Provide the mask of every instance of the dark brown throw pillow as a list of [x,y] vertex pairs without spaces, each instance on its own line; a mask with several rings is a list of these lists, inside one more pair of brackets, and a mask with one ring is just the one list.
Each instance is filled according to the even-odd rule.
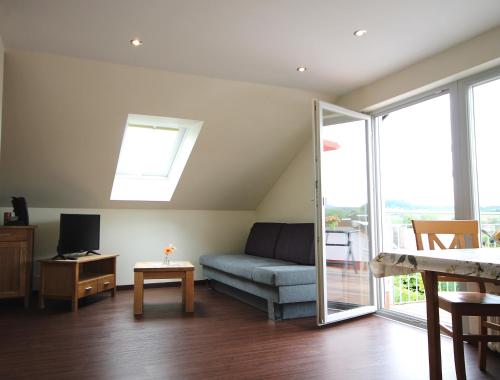
[[276,246],[276,253],[275,258],[305,265],[315,265],[314,236],[314,223],[298,223],[296,224],[285,224],[282,229]]
[[260,223],[260,222],[253,225],[246,243],[245,253],[251,255],[272,258],[274,258],[276,245],[281,230],[284,224],[282,223]]

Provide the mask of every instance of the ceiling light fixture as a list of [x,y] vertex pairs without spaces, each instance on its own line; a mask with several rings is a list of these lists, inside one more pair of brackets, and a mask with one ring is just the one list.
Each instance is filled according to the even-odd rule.
[[357,30],[352,34],[357,37],[361,37],[367,34],[367,30],[361,29]]
[[296,70],[299,72],[303,72],[307,71],[307,68],[303,66],[298,66]]
[[137,38],[133,38],[135,39],[130,40],[130,43],[135,47],[137,47],[143,45],[143,41]]

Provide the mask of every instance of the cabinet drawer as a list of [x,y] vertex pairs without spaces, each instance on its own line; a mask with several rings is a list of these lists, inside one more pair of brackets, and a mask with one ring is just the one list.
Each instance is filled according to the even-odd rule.
[[24,241],[28,239],[28,232],[26,229],[8,228],[7,228],[3,227],[5,228],[0,228],[0,241],[5,241],[3,242],[12,241]]
[[91,281],[87,281],[79,283],[78,288],[78,298],[81,298],[89,295],[96,294],[98,291],[98,282],[97,280],[93,280]]
[[26,242],[0,242],[0,297],[20,296],[24,296],[26,281],[28,275],[27,271],[26,254]]
[[105,291],[109,289],[113,289],[115,285],[115,276],[113,275],[108,275],[108,276],[101,278],[98,281],[98,292],[100,292]]

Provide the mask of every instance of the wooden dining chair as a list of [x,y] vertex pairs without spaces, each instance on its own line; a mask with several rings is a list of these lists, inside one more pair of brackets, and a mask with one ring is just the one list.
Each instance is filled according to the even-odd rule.
[[[500,331],[500,325],[487,321],[487,316],[500,316],[500,296],[486,293],[484,282],[479,282],[455,275],[438,276],[438,281],[469,282],[477,282],[480,292],[439,292],[439,307],[451,313],[452,319],[452,331],[446,325],[441,325],[441,331],[452,337],[453,341],[455,367],[457,379],[466,379],[463,342],[479,343],[479,358],[478,365],[481,370],[486,370],[486,358],[487,342],[500,342],[500,335],[488,335],[488,328]],[[413,229],[415,234],[417,249],[424,250],[423,235],[427,235],[428,249],[434,250],[437,246],[442,249],[448,249],[479,248],[479,224],[477,220],[424,221],[412,220]],[[463,334],[462,316],[479,316],[479,334]],[[445,245],[438,235],[452,235],[452,240],[449,246]]]

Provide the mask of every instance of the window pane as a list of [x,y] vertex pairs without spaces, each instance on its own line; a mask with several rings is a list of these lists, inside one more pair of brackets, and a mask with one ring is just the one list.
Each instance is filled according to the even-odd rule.
[[[411,223],[412,219],[436,220],[443,219],[454,219],[454,195],[451,138],[450,103],[449,93],[401,109],[379,118],[380,132],[380,174],[383,208],[383,249],[388,250],[398,248],[416,249],[415,239]],[[423,318],[426,317],[424,287],[419,273],[414,275],[389,277],[385,279],[384,307],[389,309]],[[449,316],[442,314],[440,318],[449,323]],[[454,290],[453,286],[447,290]]]
[[178,149],[180,131],[175,129],[155,128],[134,127],[128,126],[125,133],[121,151],[117,170],[117,174],[128,175],[167,176],[174,156]]
[[373,305],[372,293],[370,284],[371,278],[368,264],[370,257],[368,210],[368,201],[366,145],[366,122],[362,120],[347,120],[345,116],[327,113],[324,118],[325,125],[322,130],[323,144],[321,183],[325,207],[325,234],[326,245],[324,254],[326,259],[327,303],[329,316],[339,316],[344,312]]
[[202,121],[143,115],[129,114],[125,131],[110,198],[112,200],[165,201],[170,201],[200,132],[203,123]]
[[500,117],[498,109],[498,99],[500,99],[500,79],[481,84],[473,87],[473,99],[474,121],[476,148],[476,156],[478,191],[481,229],[483,230],[482,239],[483,245],[490,246],[495,246],[500,245],[498,240],[494,236],[496,232],[500,230],[500,196],[498,176],[498,167],[497,163],[498,157],[498,143],[500,140]]

